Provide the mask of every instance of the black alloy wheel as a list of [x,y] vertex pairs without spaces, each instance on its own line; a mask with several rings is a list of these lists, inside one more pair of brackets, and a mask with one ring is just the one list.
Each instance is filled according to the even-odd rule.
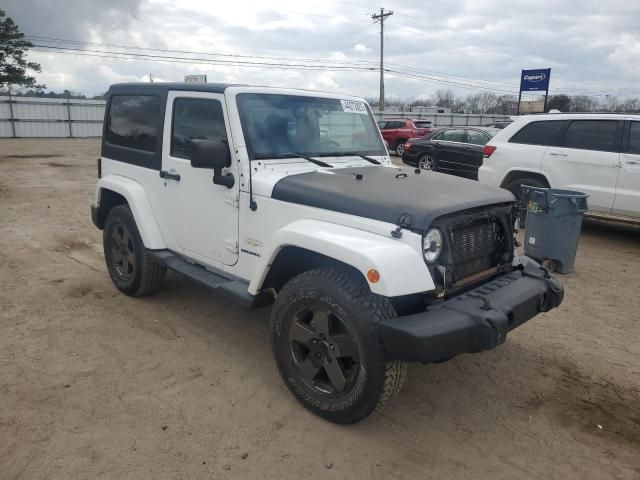
[[330,309],[323,310],[305,307],[294,315],[294,320],[289,327],[290,352],[294,366],[307,386],[322,395],[335,396],[343,394],[353,388],[360,367],[357,343],[349,329],[341,319],[338,314]]
[[129,281],[135,273],[135,252],[131,236],[126,227],[122,222],[117,222],[112,231],[111,259],[114,269],[123,281]]

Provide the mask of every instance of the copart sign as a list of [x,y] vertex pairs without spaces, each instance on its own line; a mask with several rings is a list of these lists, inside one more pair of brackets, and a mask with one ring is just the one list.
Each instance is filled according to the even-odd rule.
[[521,84],[520,91],[546,91],[548,90],[550,74],[550,69],[539,69],[535,70],[522,70],[521,79]]

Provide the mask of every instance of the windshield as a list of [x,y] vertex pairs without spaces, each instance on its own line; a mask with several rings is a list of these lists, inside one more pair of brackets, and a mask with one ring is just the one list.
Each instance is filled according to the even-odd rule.
[[252,160],[274,158],[295,152],[309,156],[339,156],[360,154],[369,155],[386,155],[376,124],[369,110],[364,102],[328,98],[287,95],[242,93],[238,95],[237,100],[240,117],[249,155]]

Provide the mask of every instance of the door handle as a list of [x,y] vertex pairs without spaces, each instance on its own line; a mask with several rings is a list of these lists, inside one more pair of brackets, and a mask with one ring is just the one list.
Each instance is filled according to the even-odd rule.
[[640,162],[633,160],[629,160],[631,161],[626,161],[626,163],[632,165],[636,165],[640,164]]
[[164,179],[167,179],[176,181],[180,181],[181,177],[179,174],[175,173],[171,173],[163,170],[159,172],[159,176]]
[[564,153],[558,152],[549,152],[549,155],[556,156],[561,156],[565,157],[569,155]]

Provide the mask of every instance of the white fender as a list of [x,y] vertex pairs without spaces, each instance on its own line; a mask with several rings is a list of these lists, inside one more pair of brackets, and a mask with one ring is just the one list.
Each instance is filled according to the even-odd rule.
[[399,240],[345,226],[314,220],[304,219],[287,225],[276,232],[267,244],[248,289],[250,293],[255,294],[259,291],[271,265],[281,249],[287,246],[295,246],[319,253],[354,267],[365,276],[370,269],[376,269],[380,275],[380,280],[376,283],[368,282],[372,293],[390,297],[434,290],[435,286],[421,253],[421,245],[412,245]]
[[163,249],[167,248],[165,241],[159,228],[157,221],[146,194],[141,184],[129,178],[118,175],[108,175],[98,180],[96,195],[96,205],[100,205],[100,198],[103,190],[111,190],[121,195],[126,199],[134,217],[135,221],[145,247],[149,249]]

